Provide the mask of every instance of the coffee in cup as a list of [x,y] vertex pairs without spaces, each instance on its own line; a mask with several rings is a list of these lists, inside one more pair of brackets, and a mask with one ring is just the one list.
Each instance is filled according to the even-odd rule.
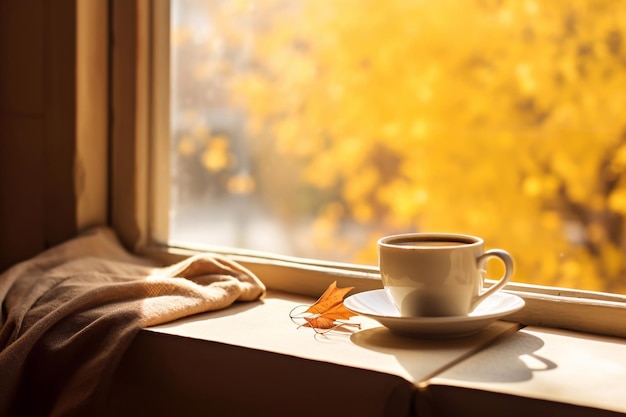
[[[513,260],[509,253],[501,249],[484,250],[484,242],[481,238],[469,235],[448,233],[412,233],[382,237],[378,242],[380,271],[384,289],[403,317],[463,316],[467,315],[476,308],[478,304],[503,287],[510,279],[513,273]],[[501,259],[505,269],[503,276],[488,289],[484,288],[486,264],[491,257]]]

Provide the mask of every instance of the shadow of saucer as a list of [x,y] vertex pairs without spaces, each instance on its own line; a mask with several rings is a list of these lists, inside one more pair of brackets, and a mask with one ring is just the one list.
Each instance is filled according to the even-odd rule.
[[435,349],[445,349],[453,345],[457,348],[462,348],[466,346],[472,346],[485,337],[485,332],[489,332],[489,328],[475,334],[469,336],[458,338],[413,338],[396,334],[392,332],[384,326],[381,326],[357,332],[351,336],[353,343],[368,349],[387,353],[391,353],[404,350],[409,351]]
[[384,327],[377,327],[354,333],[350,338],[353,343],[362,347],[395,356],[396,360],[418,383],[435,376],[479,382],[517,382],[531,379],[534,372],[555,369],[557,364],[534,353],[545,344],[542,340],[535,336],[520,332],[503,337],[498,336],[500,332],[494,324],[473,335],[455,339],[414,339],[396,335]]

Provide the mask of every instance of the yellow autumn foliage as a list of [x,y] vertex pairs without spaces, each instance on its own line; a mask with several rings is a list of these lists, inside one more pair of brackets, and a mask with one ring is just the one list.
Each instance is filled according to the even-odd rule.
[[[488,246],[510,250],[516,261],[515,281],[626,293],[626,111],[626,8],[616,0],[510,0],[459,0],[413,1],[343,0],[329,3],[317,0],[257,0],[252,14],[247,1],[233,1],[213,11],[231,48],[248,48],[249,70],[231,74],[229,87],[235,104],[246,113],[248,134],[254,147],[272,150],[278,157],[293,163],[275,166],[273,174],[290,190],[303,185],[307,190],[310,211],[319,215],[311,225],[312,240],[326,255],[345,252],[352,226],[360,228],[348,261],[376,263],[376,239],[384,234],[412,231],[456,231],[483,236]],[[242,20],[254,24],[254,16],[261,16],[252,39],[239,34]]]

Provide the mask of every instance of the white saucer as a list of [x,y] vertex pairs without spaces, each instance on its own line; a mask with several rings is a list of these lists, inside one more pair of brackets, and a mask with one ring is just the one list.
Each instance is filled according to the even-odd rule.
[[389,298],[385,290],[381,289],[360,293],[347,297],[344,301],[344,306],[354,313],[372,318],[388,328],[391,332],[405,336],[431,338],[447,338],[467,336],[476,333],[494,321],[521,309],[525,304],[524,300],[518,296],[500,291],[487,298],[472,312],[466,316],[440,317],[402,317]]

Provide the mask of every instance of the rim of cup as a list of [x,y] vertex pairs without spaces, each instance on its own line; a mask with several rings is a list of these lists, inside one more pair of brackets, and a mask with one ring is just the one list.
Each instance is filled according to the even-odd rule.
[[[453,242],[460,243],[469,246],[479,245],[484,244],[484,240],[477,236],[466,234],[442,232],[415,232],[413,233],[407,233],[390,235],[379,238],[377,245],[390,248],[415,249],[424,249],[433,250],[447,248],[458,247],[458,245],[438,245],[434,246],[420,245],[420,241]],[[413,245],[407,245],[407,243],[413,243]]]

